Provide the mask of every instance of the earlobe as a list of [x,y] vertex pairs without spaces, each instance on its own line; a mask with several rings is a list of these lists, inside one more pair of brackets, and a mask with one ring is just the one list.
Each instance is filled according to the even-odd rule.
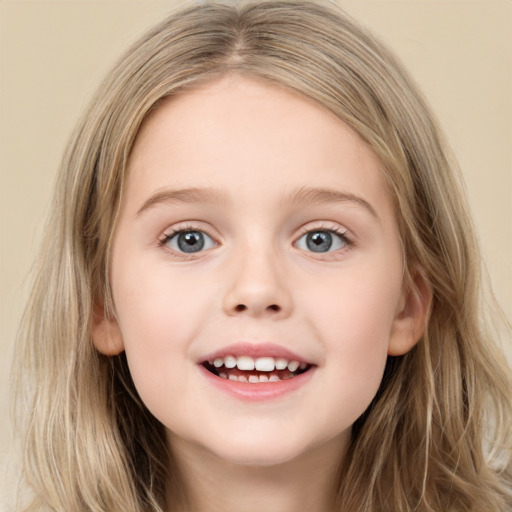
[[421,338],[424,333],[429,316],[432,299],[432,289],[426,278],[422,269],[415,268],[411,273],[412,277],[412,285],[403,291],[403,296],[394,321],[388,346],[388,354],[394,356],[400,356],[405,354],[411,350]]
[[99,305],[95,307],[92,324],[92,337],[94,345],[99,352],[108,356],[112,356],[120,354],[124,349],[124,344],[119,326],[116,319],[107,313],[103,305]]

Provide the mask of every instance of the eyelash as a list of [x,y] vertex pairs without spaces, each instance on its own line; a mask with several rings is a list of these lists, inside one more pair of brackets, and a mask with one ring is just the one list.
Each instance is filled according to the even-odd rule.
[[321,231],[332,233],[337,235],[341,237],[346,243],[350,243],[346,235],[348,230],[338,227],[340,226],[332,227],[326,226],[325,224],[321,224],[313,227],[307,226],[301,227],[301,232],[298,238],[312,232]]
[[[177,252],[166,246],[172,239],[178,235],[183,233],[194,232],[198,232],[206,234],[210,238],[215,242],[215,237],[211,234],[204,227],[200,227],[187,224],[186,226],[178,228],[179,229],[171,228],[167,233],[166,231],[158,241],[158,245],[164,249],[174,253]],[[192,253],[178,252],[182,256],[186,257],[188,259],[193,259],[196,253]]]
[[[295,246],[299,240],[306,235],[311,233],[320,232],[324,232],[332,234],[336,236],[343,242],[344,246],[339,249],[322,253],[316,253],[319,255],[324,257],[329,255],[332,256],[351,249],[354,245],[352,238],[348,234],[348,230],[344,228],[338,226],[334,227],[329,226],[329,227],[324,224],[319,225],[314,227],[306,226],[301,229],[301,234],[299,235],[294,243]],[[312,252],[314,255],[314,251],[309,251]]]
[[186,226],[188,227],[178,229],[170,228],[170,232],[163,234],[159,241],[159,245],[163,246],[169,242],[173,238],[177,235],[188,232],[203,232],[209,234],[205,230],[201,228],[202,229],[195,228],[191,226]]
[[[338,237],[344,243],[343,247],[332,251],[323,252],[305,251],[310,253],[315,254],[320,258],[328,258],[351,249],[354,245],[353,240],[347,235],[348,230],[338,227],[328,227],[322,224],[314,227],[303,227],[300,234],[295,240],[293,244],[295,247],[300,239],[308,234],[318,232],[324,232],[332,234]],[[215,237],[208,232],[204,227],[198,227],[191,225],[186,225],[185,227],[176,229],[172,228],[159,239],[159,246],[176,254],[176,251],[166,246],[173,238],[180,234],[190,232],[199,232],[205,234],[215,242]],[[187,259],[194,259],[197,254],[203,251],[189,253],[183,252],[178,252],[179,255]]]

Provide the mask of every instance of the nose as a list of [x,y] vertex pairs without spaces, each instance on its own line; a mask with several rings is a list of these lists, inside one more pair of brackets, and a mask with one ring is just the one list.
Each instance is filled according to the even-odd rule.
[[292,310],[292,299],[289,286],[282,268],[279,268],[277,256],[270,251],[252,251],[246,252],[229,265],[229,284],[223,299],[223,308],[226,314],[233,316],[245,315],[253,317],[267,317],[275,319],[282,319],[288,317]]

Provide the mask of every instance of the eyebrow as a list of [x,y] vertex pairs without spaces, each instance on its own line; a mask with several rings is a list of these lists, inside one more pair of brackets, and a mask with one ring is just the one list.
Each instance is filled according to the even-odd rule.
[[138,216],[153,207],[162,204],[185,203],[215,203],[226,204],[228,201],[228,195],[221,191],[213,188],[186,188],[188,189],[172,190],[166,190],[158,191],[147,199],[137,213]]
[[346,202],[354,203],[366,209],[371,215],[377,219],[380,219],[376,211],[370,203],[358,195],[329,188],[317,188],[301,187],[290,194],[286,202],[293,204],[310,205],[331,203]]
[[[204,187],[206,188],[190,188],[175,190],[164,190],[158,191],[147,199],[142,206],[137,212],[137,216],[158,205],[162,204],[185,203],[208,203],[225,204],[229,203],[229,197],[225,192],[214,188]],[[370,203],[358,195],[329,188],[318,188],[302,187],[293,191],[286,197],[284,202],[290,204],[309,205],[345,202],[354,203],[362,207],[374,217],[379,220],[377,212]]]

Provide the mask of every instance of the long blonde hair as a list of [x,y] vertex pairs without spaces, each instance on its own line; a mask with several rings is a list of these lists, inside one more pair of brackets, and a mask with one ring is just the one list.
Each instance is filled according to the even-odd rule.
[[452,511],[504,512],[512,506],[511,426],[511,376],[484,325],[479,253],[455,161],[427,104],[396,58],[375,38],[336,7],[307,1],[295,0],[234,4],[202,2],[175,13],[148,32],[123,56],[100,87],[74,133],[63,160],[31,296],[20,331],[15,362],[16,409],[25,449],[24,480],[33,490],[33,499],[25,510],[135,512],[173,510],[173,504],[164,502],[165,486],[173,476],[172,455],[167,452],[163,428],[141,402],[131,380],[124,356],[104,357],[93,348],[90,326],[97,307],[114,312],[109,283],[109,252],[131,149],[143,120],[165,98],[230,71],[276,83],[325,106],[356,131],[380,159],[395,206],[407,268],[414,264],[422,269],[434,295],[426,334],[412,351],[403,357],[389,357],[381,386],[369,409],[355,423],[349,452],[339,472],[339,510],[359,512]]

